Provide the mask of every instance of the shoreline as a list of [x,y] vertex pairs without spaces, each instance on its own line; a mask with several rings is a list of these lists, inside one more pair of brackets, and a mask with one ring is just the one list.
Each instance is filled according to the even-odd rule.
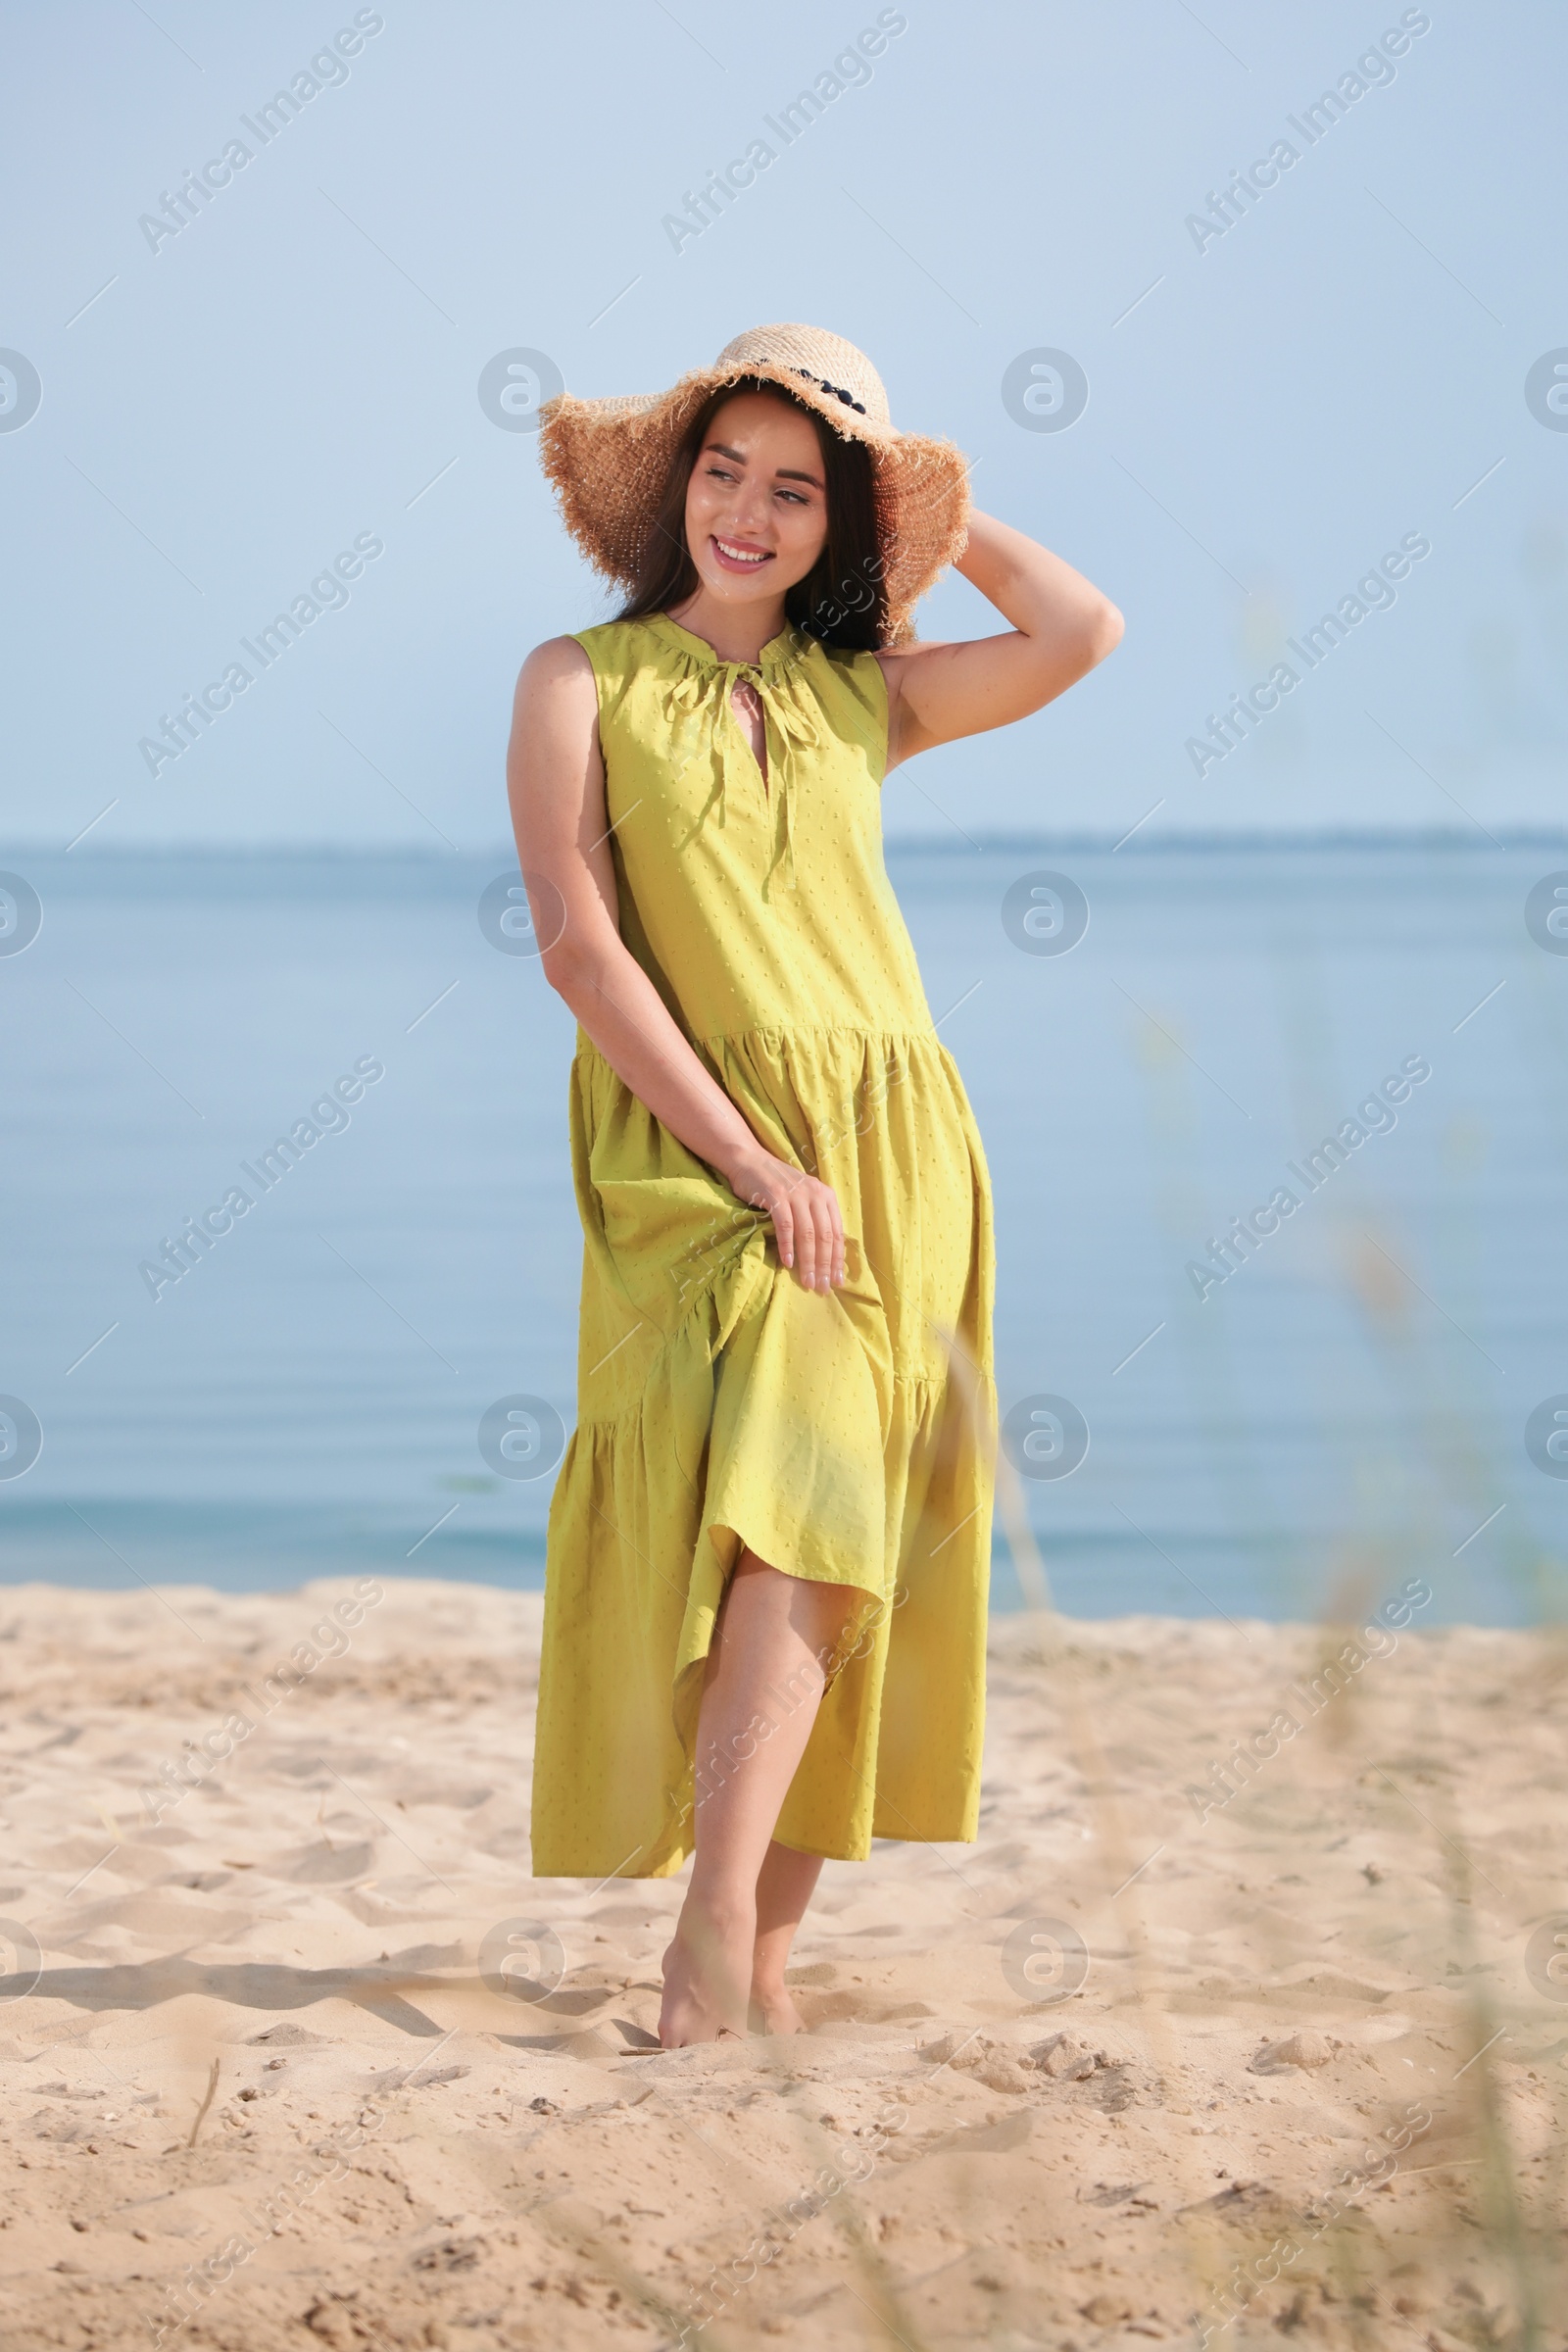
[[[0,1618],[9,1598],[20,1601],[42,1595],[126,1597],[153,1592],[228,1604],[300,1598],[304,1607],[315,1591],[333,1591],[356,1577],[374,1576],[388,1591],[481,1594],[543,1605],[545,1545],[540,1531],[537,1561],[529,1560],[527,1583],[513,1583],[471,1574],[413,1575],[387,1565],[385,1545],[368,1541],[327,1574],[307,1563],[297,1573],[280,1568],[276,1582],[220,1587],[200,1576],[129,1577],[84,1535],[81,1559],[93,1565],[104,1557],[103,1577],[0,1576]],[[1051,1618],[1084,1635],[1125,1627],[1200,1627],[1210,1623],[1327,1642],[1353,1628],[1389,1596],[1363,1577],[1357,1590],[1342,1584],[1335,1592],[1335,1609],[1263,1616],[1230,1594],[1231,1609],[1135,1606],[1079,1612],[1079,1580],[1104,1576],[1102,1544],[1076,1545],[1033,1528],[1036,1548],[1049,1544],[1054,1563]],[[1425,1585],[1430,1597],[1419,1604],[1419,1623],[1429,1631],[1548,1635],[1551,1625],[1524,1619],[1524,1604],[1543,1595],[1504,1586],[1496,1588],[1518,1607],[1515,1617],[1467,1615],[1446,1597],[1434,1579],[1405,1579]],[[1036,1615],[999,1518],[994,1553],[989,1621],[997,1627],[1016,1626]],[[495,1539],[495,1549],[516,1551],[515,1535]],[[1017,1598],[998,1599],[998,1588],[1009,1586]],[[1139,1557],[1141,1540],[1125,1544],[1129,1557]],[[1073,1588],[1067,1598],[1055,1588],[1058,1581]]]

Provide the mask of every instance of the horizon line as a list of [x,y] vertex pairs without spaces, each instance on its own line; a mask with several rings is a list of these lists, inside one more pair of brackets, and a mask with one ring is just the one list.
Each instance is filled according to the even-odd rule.
[[[1034,849],[1138,856],[1203,851],[1231,852],[1322,849],[1482,849],[1471,830],[1457,826],[1418,827],[1327,826],[1316,828],[1169,830],[1132,837],[1080,829],[997,831],[967,838],[968,848],[980,855]],[[24,860],[72,858],[79,864],[164,858],[338,859],[403,859],[435,865],[514,857],[514,843],[499,834],[493,841],[443,852],[416,840],[363,841],[351,838],[248,840],[191,836],[145,842],[101,843],[77,850],[56,842],[19,841],[7,846],[0,855]],[[1494,848],[1568,847],[1568,826],[1507,826],[1490,838]],[[885,851],[962,855],[964,846],[935,831],[884,834]]]

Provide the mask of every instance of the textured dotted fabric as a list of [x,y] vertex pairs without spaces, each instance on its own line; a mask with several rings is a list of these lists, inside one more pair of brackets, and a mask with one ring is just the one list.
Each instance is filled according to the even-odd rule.
[[[697,1789],[744,1759],[694,1759],[702,1672],[725,1582],[744,1545],[785,1573],[855,1587],[858,1609],[777,1827],[783,1843],[828,1857],[863,1859],[873,1838],[972,1839],[977,1824],[994,1436],[992,1203],[982,1146],[956,1065],[938,1037],[881,852],[880,795],[887,744],[886,685],[874,655],[834,652],[789,627],[751,665],[721,662],[704,641],[662,615],[580,632],[594,669],[622,936],[696,1051],[770,1151],[835,1188],[847,1236],[843,1289],[809,1294],[779,1262],[771,1226],[659,1123],[579,1030],[569,1097],[574,1181],[584,1230],[577,1420],[552,1497],[533,1791],[535,1876],[666,1876],[691,1852]],[[730,699],[738,680],[755,687],[765,718],[766,781]],[[799,1695],[778,1690],[755,1730],[763,1740]]]

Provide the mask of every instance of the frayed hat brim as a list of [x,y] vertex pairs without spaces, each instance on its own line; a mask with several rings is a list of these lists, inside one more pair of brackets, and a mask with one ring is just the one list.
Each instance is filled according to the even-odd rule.
[[[862,440],[870,450],[887,602],[886,644],[890,649],[913,637],[912,607],[966,545],[970,508],[967,463],[957,446],[947,439],[899,432],[881,416],[850,406],[848,398],[788,356],[733,361],[727,352],[722,363],[691,371],[663,394],[585,399],[563,391],[540,408],[539,454],[567,529],[594,568],[608,580],[630,589],[643,574],[668,471],[687,428],[710,393],[747,375],[776,382],[845,437]],[[839,376],[847,372],[840,354],[854,349],[824,335],[822,346],[832,346]],[[814,337],[820,330],[752,330],[757,335]],[[861,354],[853,356],[870,375],[885,416],[885,395]],[[795,351],[814,354],[818,345],[797,340]]]

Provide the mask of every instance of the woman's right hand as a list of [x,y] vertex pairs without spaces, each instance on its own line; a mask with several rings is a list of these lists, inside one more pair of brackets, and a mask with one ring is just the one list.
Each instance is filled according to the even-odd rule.
[[782,1265],[795,1270],[804,1287],[824,1292],[844,1284],[845,1249],[841,1214],[834,1190],[816,1178],[758,1147],[725,1174],[738,1199],[771,1217]]

